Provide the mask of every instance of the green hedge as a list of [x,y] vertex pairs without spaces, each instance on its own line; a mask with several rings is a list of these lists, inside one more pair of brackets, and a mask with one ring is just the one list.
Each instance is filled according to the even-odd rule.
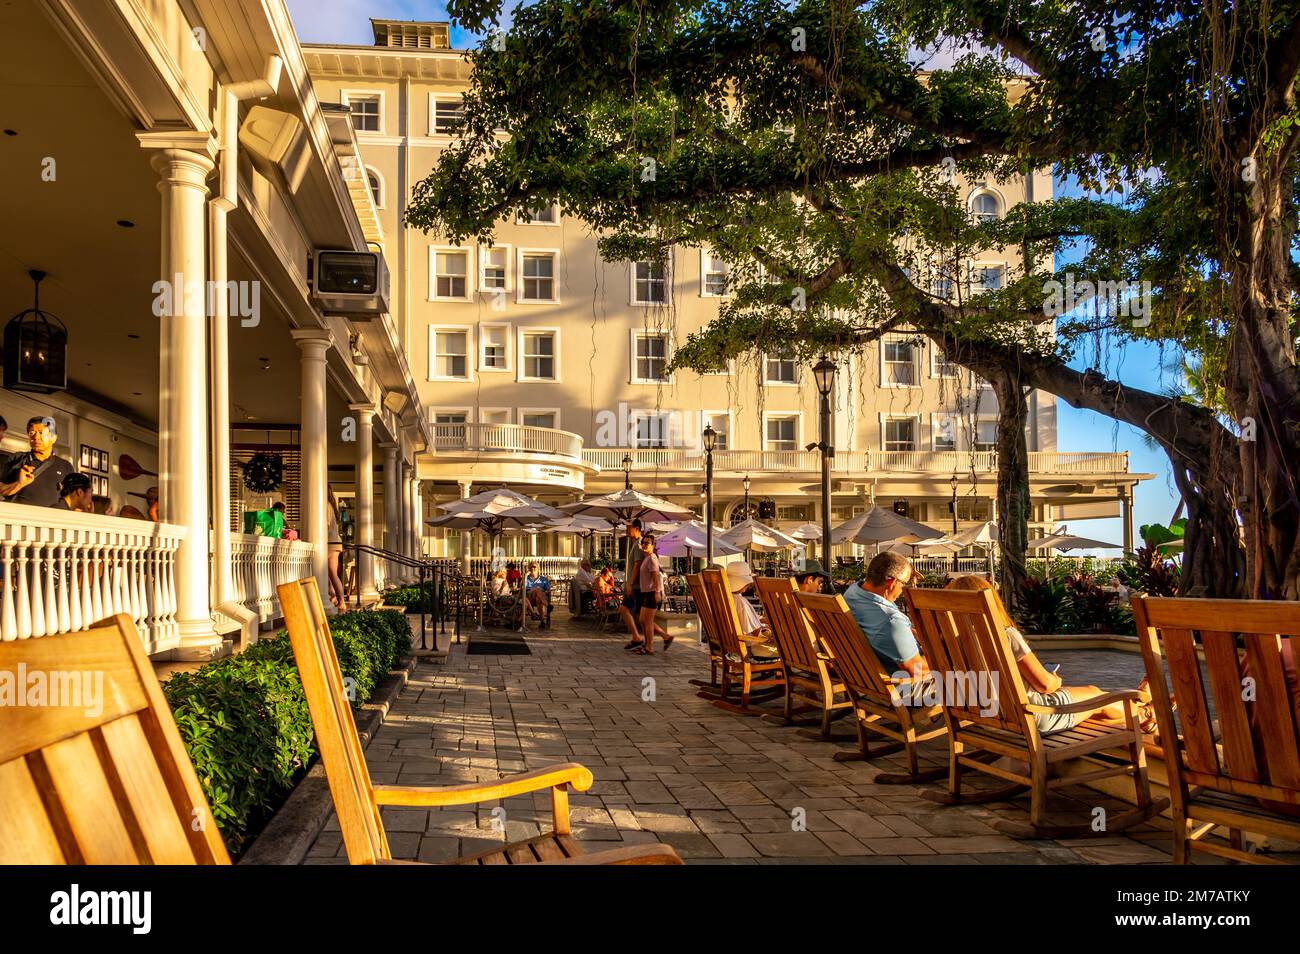
[[[276,637],[261,640],[245,652],[207,664],[196,671],[173,675],[162,687],[228,849],[236,855],[285,800],[315,754],[314,732],[289,640],[282,630]],[[353,707],[369,700],[388,672],[411,651],[410,629],[402,613],[391,611],[344,613],[330,619],[330,630],[346,685],[355,687]]]
[[418,612],[422,609],[427,612],[435,613],[436,601],[434,595],[434,588],[431,583],[423,587],[414,584],[402,586],[385,592],[382,596],[385,605],[405,607],[408,612]]

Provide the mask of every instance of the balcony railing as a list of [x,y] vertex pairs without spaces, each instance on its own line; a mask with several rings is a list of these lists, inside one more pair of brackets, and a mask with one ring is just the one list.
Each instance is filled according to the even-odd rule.
[[313,545],[308,542],[237,533],[231,534],[231,570],[233,599],[257,615],[260,621],[264,622],[281,616],[275,587],[279,584],[311,576]]
[[185,534],[185,527],[12,504],[0,505],[0,567],[4,571],[0,599],[0,640],[9,641],[78,631],[105,617],[122,613],[133,617],[147,651],[155,652],[177,636],[174,568],[176,551]]
[[582,459],[582,438],[578,435],[558,429],[509,424],[466,423],[462,424],[433,424],[433,450],[445,452],[541,454],[567,458],[577,461]]
[[[966,474],[972,471],[991,474],[996,472],[996,455],[991,451],[879,451],[849,452],[839,451],[833,461],[833,471],[840,474],[903,473]],[[633,471],[693,472],[703,469],[704,455],[700,449],[599,448],[582,450],[582,459],[607,471],[622,470],[624,456],[631,456]],[[749,473],[815,473],[820,471],[820,454],[816,451],[777,451],[719,450],[713,456],[715,471],[731,471]],[[1029,452],[1029,471],[1042,474],[1097,474],[1126,473],[1128,469],[1128,452]]]

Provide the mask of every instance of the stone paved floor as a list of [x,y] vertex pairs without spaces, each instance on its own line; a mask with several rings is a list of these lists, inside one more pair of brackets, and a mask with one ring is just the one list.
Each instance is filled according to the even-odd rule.
[[[697,695],[688,678],[708,678],[707,655],[689,635],[679,636],[669,653],[640,658],[623,652],[624,637],[561,622],[555,629],[528,635],[529,656],[468,656],[462,643],[442,665],[422,664],[366,753],[375,782],[439,785],[491,778],[570,759],[590,767],[597,781],[588,793],[572,795],[574,834],[594,849],[648,841],[668,842],[688,861],[746,863],[992,864],[1099,863],[1159,863],[1169,861],[1168,823],[1159,820],[1125,835],[1070,841],[1015,841],[990,827],[999,818],[1027,819],[1027,799],[984,806],[945,807],[921,798],[920,786],[872,784],[877,772],[901,770],[900,755],[871,762],[833,762],[831,753],[855,747],[805,738],[793,729],[720,710]],[[383,809],[384,821],[395,858],[445,861],[549,828],[549,795],[543,793],[473,808],[437,810]],[[1116,812],[1124,806],[1084,788],[1072,788],[1052,799],[1063,820],[1087,820],[1095,804]],[[308,863],[340,863],[345,859],[336,820],[332,818],[310,852]],[[939,739],[924,748],[931,763],[946,764],[946,744]],[[839,732],[852,732],[848,722],[838,722]]]

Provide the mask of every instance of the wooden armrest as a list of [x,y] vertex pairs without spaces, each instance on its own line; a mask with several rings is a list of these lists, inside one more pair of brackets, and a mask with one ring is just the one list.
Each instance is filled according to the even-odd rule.
[[593,782],[593,776],[587,768],[577,763],[563,763],[527,772],[511,775],[492,782],[478,782],[436,787],[421,787],[390,785],[374,785],[375,803],[382,805],[416,807],[435,807],[465,805],[498,800],[522,794],[568,785],[580,792],[588,790]]
[[548,865],[680,865],[685,864],[672,847],[665,844],[640,844],[583,854],[561,860],[541,862]]
[[1136,690],[1119,690],[1105,693],[1089,699],[1062,705],[1043,706],[1030,703],[1026,707],[1030,713],[1053,713],[1062,714],[1086,712],[1102,708],[1114,702],[1134,702],[1141,701],[1141,693]]

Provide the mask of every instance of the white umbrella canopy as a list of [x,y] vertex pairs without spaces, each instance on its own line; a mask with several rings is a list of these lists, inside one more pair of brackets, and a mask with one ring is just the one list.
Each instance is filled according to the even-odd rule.
[[976,526],[947,537],[945,541],[957,545],[961,548],[972,546],[986,547],[997,544],[999,540],[999,532],[996,523],[990,522],[984,522]]
[[611,522],[639,518],[646,522],[688,520],[697,517],[693,511],[663,499],[631,489],[625,489],[585,500],[563,505],[559,508],[566,513],[602,517]]
[[584,535],[595,532],[609,531],[608,521],[602,518],[585,515],[566,515],[551,520],[546,524],[535,529],[542,531],[553,531],[563,533],[572,533]]
[[[691,522],[656,538],[656,551],[660,556],[675,557],[687,557],[704,556],[706,552],[706,529]],[[728,556],[738,554],[740,550],[715,534],[713,552],[715,556]]]
[[543,505],[531,506],[521,506],[498,511],[485,509],[453,512],[425,521],[430,526],[456,530],[483,530],[494,535],[509,529],[518,529],[542,526],[557,518],[554,509]]
[[1121,549],[1120,545],[1096,540],[1066,533],[1058,533],[1029,542],[1026,549],[1037,550],[1045,550],[1049,549],[1065,551],[1079,549]]
[[533,508],[540,512],[544,512],[549,518],[557,518],[565,516],[564,512],[518,492],[502,487],[480,492],[469,497],[439,505],[440,509],[453,513],[501,513],[519,508]]
[[775,552],[800,546],[800,541],[751,518],[738,523],[721,535],[721,539],[736,547],[764,552]]
[[822,537],[822,531],[820,526],[810,523],[803,523],[791,529],[782,531],[788,536],[796,540],[803,541],[819,541]]
[[875,506],[832,529],[831,543],[877,544],[894,541],[913,542],[943,538],[942,532],[896,513]]

